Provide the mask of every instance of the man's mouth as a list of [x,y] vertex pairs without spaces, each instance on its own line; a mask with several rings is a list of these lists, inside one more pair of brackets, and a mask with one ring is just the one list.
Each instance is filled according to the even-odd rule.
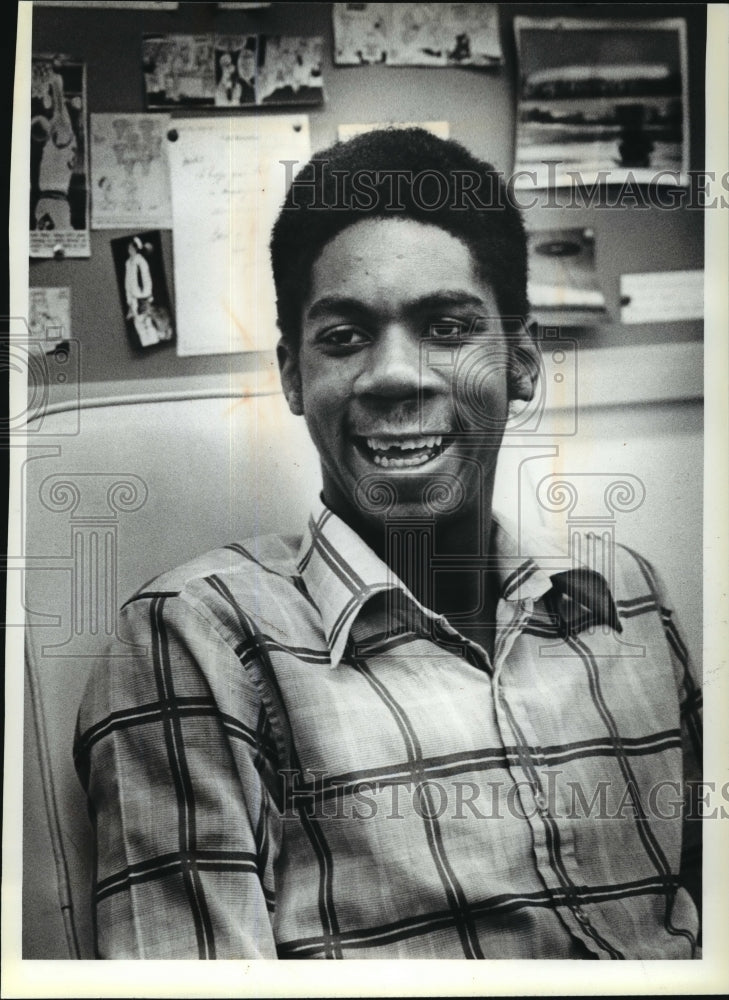
[[444,435],[423,435],[417,436],[392,438],[368,437],[356,438],[357,449],[371,462],[379,467],[387,469],[405,469],[425,465],[441,454],[452,442]]

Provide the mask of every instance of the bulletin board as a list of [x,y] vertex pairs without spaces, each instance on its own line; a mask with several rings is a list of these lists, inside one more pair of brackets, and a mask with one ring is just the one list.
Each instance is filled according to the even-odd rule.
[[[34,5],[33,51],[69,53],[85,65],[88,115],[139,115],[149,112],[142,69],[143,36],[173,34],[204,36],[286,35],[321,38],[322,103],[301,108],[264,106],[234,110],[241,121],[262,123],[290,114],[305,114],[312,152],[336,141],[341,126],[358,127],[371,122],[444,122],[450,135],[509,176],[515,164],[520,71],[514,26],[515,18],[605,20],[605,6],[549,4],[497,5],[500,59],[491,65],[341,65],[336,62],[332,4],[278,3],[247,10],[206,3],[182,3],[171,9],[117,9]],[[666,272],[698,272],[703,268],[704,217],[697,204],[696,210],[665,210],[653,203],[629,212],[618,206],[576,205],[568,190],[555,189],[528,211],[528,225],[538,233],[570,229],[580,245],[589,249],[599,281],[600,322],[587,322],[574,333],[587,348],[702,340],[702,321],[691,315],[666,322],[647,322],[645,309],[621,313],[621,276]],[[243,351],[230,353],[185,354],[178,341],[144,352],[135,349],[127,330],[129,322],[121,308],[111,241],[145,235],[141,230],[113,226],[105,229],[90,228],[88,258],[31,260],[30,287],[68,289],[72,337],[80,354],[76,366],[84,382],[155,388],[160,382],[257,371],[272,365],[275,328]],[[610,20],[681,19],[685,22],[685,77],[688,121],[685,156],[691,172],[704,169],[704,114],[705,6],[696,4],[612,5]],[[173,230],[158,226],[160,255],[175,321],[187,290],[177,287]],[[210,116],[209,109],[166,108],[157,111],[161,121]],[[101,204],[102,192],[92,188],[92,206]],[[212,114],[230,114],[230,109],[217,108]],[[199,267],[205,269],[205,254],[199,254]],[[647,289],[655,298],[657,285]],[[214,337],[229,337],[217,329]]]

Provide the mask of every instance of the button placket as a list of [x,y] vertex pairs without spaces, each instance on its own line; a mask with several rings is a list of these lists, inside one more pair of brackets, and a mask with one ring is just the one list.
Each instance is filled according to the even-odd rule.
[[[564,885],[564,875],[558,874],[550,860],[545,837],[547,824],[558,822],[550,810],[550,804],[540,772],[542,766],[539,759],[540,736],[533,730],[530,715],[517,694],[508,695],[509,685],[502,683],[506,661],[522,626],[531,615],[533,600],[520,602],[519,612],[506,624],[505,641],[497,649],[494,683],[498,685],[496,701],[502,735],[507,732],[513,733],[513,738],[520,751],[520,760],[509,766],[513,777],[530,785],[534,808],[526,818],[534,834],[534,858],[536,866],[546,886],[556,891],[566,904],[558,908],[559,916],[571,934],[591,950],[595,949],[596,937],[605,938],[605,934],[595,928],[587,912],[577,901],[577,887],[580,883],[574,851],[572,830],[559,823],[560,845],[560,858],[570,885]],[[509,713],[522,733],[521,741],[513,729]],[[599,954],[607,956],[604,946],[597,949]],[[537,757],[530,751],[530,747],[535,749]],[[557,794],[555,789],[551,789],[552,794]]]
[[[534,835],[534,858],[535,864],[546,886],[565,898],[567,905],[559,910],[563,921],[572,934],[586,944],[594,944],[590,929],[590,920],[584,910],[575,901],[575,886],[564,884],[564,876],[557,872],[550,860],[546,834],[547,824],[556,821],[551,816],[548,799],[541,780],[539,762],[530,751],[529,746],[539,748],[538,735],[533,731],[528,713],[516,695],[508,696],[508,685],[503,684],[504,666],[522,625],[532,614],[533,600],[520,601],[515,613],[504,624],[504,631],[495,656],[494,687],[497,716],[505,743],[513,741],[519,749],[519,759],[509,766],[512,776],[530,787],[534,809],[526,811],[525,817]],[[562,830],[560,858],[563,863],[571,853],[571,839]],[[521,735],[513,728],[515,724],[521,731]],[[511,733],[511,738],[507,741],[505,733]]]

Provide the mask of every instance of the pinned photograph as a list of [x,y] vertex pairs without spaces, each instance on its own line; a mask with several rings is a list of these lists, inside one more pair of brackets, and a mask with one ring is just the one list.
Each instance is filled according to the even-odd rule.
[[134,349],[144,349],[174,342],[175,336],[171,308],[164,269],[160,235],[159,231],[149,231],[111,241],[112,250],[128,334]]
[[625,23],[617,21],[547,20],[516,17],[514,23],[519,64],[516,151],[516,187],[561,187],[581,183],[624,183],[627,179],[638,183],[679,184],[688,167],[688,115],[686,27],[684,19]]
[[64,55],[39,55],[33,57],[31,81],[30,158],[30,257],[46,258],[55,256],[84,257],[90,256],[87,176],[86,95],[85,63]]
[[187,106],[200,106],[213,105],[215,96],[215,74],[213,44],[213,35],[202,35],[167,34],[163,35],[144,35],[142,47],[142,58],[147,105],[148,109]]
[[595,237],[592,229],[566,228],[528,232],[528,296],[534,317],[543,325],[556,324],[564,326],[591,326],[606,319],[605,297],[599,284],[595,261]]

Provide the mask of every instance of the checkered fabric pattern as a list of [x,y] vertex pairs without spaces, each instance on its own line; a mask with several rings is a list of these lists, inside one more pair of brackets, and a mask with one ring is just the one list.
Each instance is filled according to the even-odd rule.
[[112,958],[523,958],[684,959],[697,955],[698,914],[686,887],[700,863],[699,822],[686,817],[682,793],[700,774],[700,697],[683,644],[652,568],[636,553],[617,547],[606,578],[533,541],[526,556],[503,520],[496,522],[491,550],[501,583],[494,657],[459,632],[452,622],[420,605],[353,531],[323,506],[315,510],[303,540],[268,537],[216,550],[146,585],[122,609],[122,633],[138,655],[108,658],[95,667],[80,711],[75,760],[89,799],[97,840],[95,899],[98,956]]

